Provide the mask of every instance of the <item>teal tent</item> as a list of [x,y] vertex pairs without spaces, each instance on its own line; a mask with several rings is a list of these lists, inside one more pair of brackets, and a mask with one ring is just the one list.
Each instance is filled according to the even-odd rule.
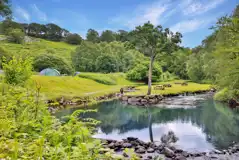
[[49,68],[47,68],[43,70],[40,72],[40,75],[51,76],[60,76],[60,72],[55,69]]

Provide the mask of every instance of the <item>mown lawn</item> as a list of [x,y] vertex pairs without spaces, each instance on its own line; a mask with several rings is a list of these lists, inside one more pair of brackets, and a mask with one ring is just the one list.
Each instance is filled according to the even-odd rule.
[[71,98],[84,97],[88,96],[92,98],[93,97],[100,96],[111,93],[118,92],[119,92],[120,88],[126,86],[138,85],[134,83],[129,81],[124,78],[124,74],[120,73],[109,74],[105,74],[91,73],[91,76],[94,75],[100,79],[109,79],[109,77],[114,77],[115,83],[114,85],[109,85],[97,82],[100,80],[92,80],[92,76],[91,78],[86,78],[67,76],[56,77],[44,76],[34,75],[28,85],[28,86],[32,88],[36,87],[36,83],[40,85],[41,87],[41,92],[45,95],[46,95],[48,99],[52,99],[56,98],[61,97]]
[[[177,94],[187,92],[192,92],[197,91],[206,90],[210,89],[211,85],[207,84],[201,84],[190,82],[188,82],[188,86],[183,86],[179,84],[175,84],[175,82],[183,82],[183,80],[178,80],[176,81],[167,82],[157,83],[153,84],[152,89],[152,94],[159,94],[163,95],[168,94]],[[130,92],[126,94],[128,95],[143,95],[147,93],[148,87],[147,85],[143,85],[145,86],[140,86],[136,88],[140,90],[138,90],[135,92]],[[165,90],[154,90],[154,86],[158,85],[167,84],[165,83],[170,84],[173,86],[170,88],[165,88]]]

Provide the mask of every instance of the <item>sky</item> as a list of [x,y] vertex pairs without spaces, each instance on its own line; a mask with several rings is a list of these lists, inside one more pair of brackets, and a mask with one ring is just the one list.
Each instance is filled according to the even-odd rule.
[[78,33],[84,38],[89,28],[95,29],[100,33],[104,30],[109,29],[115,31],[121,29],[129,31],[135,28],[136,26],[141,25],[148,21],[155,25],[162,25],[164,28],[169,27],[173,32],[180,31],[183,35],[183,40],[182,45],[186,47],[194,47],[200,44],[202,40],[212,32],[209,28],[213,26],[219,17],[226,15],[230,15],[237,4],[239,4],[239,0],[12,0],[13,16],[15,21],[27,23],[34,22],[43,24],[50,23],[54,23],[68,30],[73,33]]

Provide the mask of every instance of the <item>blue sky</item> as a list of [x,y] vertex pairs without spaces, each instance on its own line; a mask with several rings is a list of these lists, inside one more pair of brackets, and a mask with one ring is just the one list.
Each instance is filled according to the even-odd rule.
[[194,47],[200,44],[205,37],[211,33],[211,32],[208,28],[215,24],[217,18],[227,14],[231,14],[236,5],[239,4],[239,0],[12,0],[12,6],[14,13],[14,19],[19,22],[24,22],[28,23],[33,22],[44,23],[54,23],[72,32],[80,34],[84,38],[89,27],[101,32],[107,29],[115,31],[120,29],[129,30],[148,21],[156,25],[160,24],[164,27],[168,27],[173,31],[180,31],[183,35],[183,45],[187,47]]

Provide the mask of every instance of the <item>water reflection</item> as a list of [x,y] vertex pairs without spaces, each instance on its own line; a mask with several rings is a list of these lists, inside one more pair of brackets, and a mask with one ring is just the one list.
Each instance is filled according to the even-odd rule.
[[[191,151],[207,151],[217,147],[219,149],[228,147],[233,141],[239,142],[239,115],[233,112],[222,104],[220,103],[216,103],[211,99],[204,99],[192,96],[192,99],[185,97],[188,99],[193,100],[193,106],[190,102],[190,108],[187,101],[186,107],[173,98],[174,104],[170,104],[170,108],[165,102],[164,106],[158,107],[142,108],[123,104],[118,101],[107,102],[94,106],[98,109],[98,113],[88,113],[83,116],[94,118],[102,122],[98,130],[98,133],[93,137],[102,138],[106,138],[120,140],[130,136],[137,137],[145,141],[160,141],[160,137],[172,129],[179,138],[177,145],[186,150]],[[63,115],[72,113],[75,109],[69,109],[57,113],[56,116],[60,117]],[[186,101],[184,98],[178,100]]]

